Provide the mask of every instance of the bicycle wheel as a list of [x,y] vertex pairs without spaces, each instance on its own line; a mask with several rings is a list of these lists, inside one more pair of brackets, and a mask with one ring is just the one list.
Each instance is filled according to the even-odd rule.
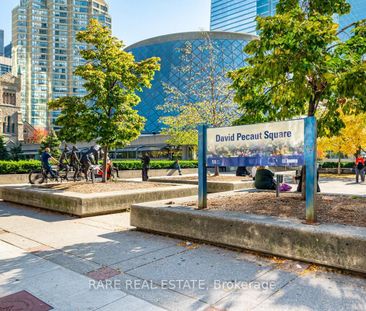
[[42,171],[36,170],[29,172],[29,180],[30,184],[41,184],[45,181],[45,177]]

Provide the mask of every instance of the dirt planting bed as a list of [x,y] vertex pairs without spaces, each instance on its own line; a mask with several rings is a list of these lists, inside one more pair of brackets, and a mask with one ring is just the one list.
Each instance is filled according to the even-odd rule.
[[81,183],[71,183],[57,184],[47,185],[43,187],[49,188],[55,190],[61,190],[70,192],[85,193],[94,193],[107,192],[129,190],[147,189],[163,187],[167,187],[167,185],[158,183],[146,182],[113,182],[103,183],[99,182],[95,183],[90,183],[83,182]]
[[[294,193],[282,193],[279,198],[276,198],[275,193],[269,192],[254,192],[252,193],[240,193],[228,195],[217,195],[213,198],[208,198],[208,209],[215,210],[219,210],[232,211],[253,214],[282,217],[285,218],[296,218],[301,220],[305,220],[305,201],[302,200],[300,194]],[[333,223],[363,227],[366,227],[366,198],[346,196],[337,196],[317,195],[317,218],[319,223]],[[189,202],[184,205],[191,206],[196,206],[198,202]]]

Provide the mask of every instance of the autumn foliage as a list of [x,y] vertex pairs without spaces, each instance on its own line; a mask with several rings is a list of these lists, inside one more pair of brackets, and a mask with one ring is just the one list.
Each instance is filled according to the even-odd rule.
[[29,139],[29,143],[38,144],[39,144],[47,137],[48,133],[48,132],[46,129],[42,128],[36,128],[30,136]]

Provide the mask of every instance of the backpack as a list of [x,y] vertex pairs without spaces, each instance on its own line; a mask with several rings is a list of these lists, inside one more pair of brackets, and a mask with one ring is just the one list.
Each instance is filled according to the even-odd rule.
[[357,164],[357,168],[358,170],[362,170],[364,168],[364,164],[363,166],[362,162],[358,162]]
[[286,192],[291,190],[292,188],[291,186],[285,183],[284,183],[280,185],[280,192]]

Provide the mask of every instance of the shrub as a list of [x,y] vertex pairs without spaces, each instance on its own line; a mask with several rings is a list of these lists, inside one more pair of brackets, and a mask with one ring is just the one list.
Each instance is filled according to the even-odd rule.
[[[30,160],[12,161],[2,160],[0,163],[0,174],[9,174],[24,173],[28,173],[32,170],[41,168],[41,162],[38,160]],[[141,170],[142,166],[141,161],[137,160],[117,160],[112,161],[119,170]],[[174,161],[158,160],[152,160],[150,163],[150,169],[169,169],[174,168]],[[187,168],[198,168],[198,161],[179,161],[180,165],[182,169]]]
[[[321,167],[324,168],[337,168],[338,166],[338,162],[325,162],[321,164]],[[352,162],[341,162],[341,168],[352,168],[354,167],[354,163]]]
[[[116,160],[112,162],[114,163],[114,165],[120,170],[138,170],[142,169],[142,165],[141,161],[137,160]],[[159,160],[152,160],[150,163],[150,169],[169,169],[174,168],[175,161]],[[179,161],[179,163],[182,169],[187,168],[197,168],[198,166],[198,161],[191,161],[181,160],[183,161]]]
[[4,161],[0,161],[0,174],[9,174],[24,173],[28,173],[32,170],[41,168],[41,162],[37,160],[31,160],[11,161],[6,161],[2,160]]

